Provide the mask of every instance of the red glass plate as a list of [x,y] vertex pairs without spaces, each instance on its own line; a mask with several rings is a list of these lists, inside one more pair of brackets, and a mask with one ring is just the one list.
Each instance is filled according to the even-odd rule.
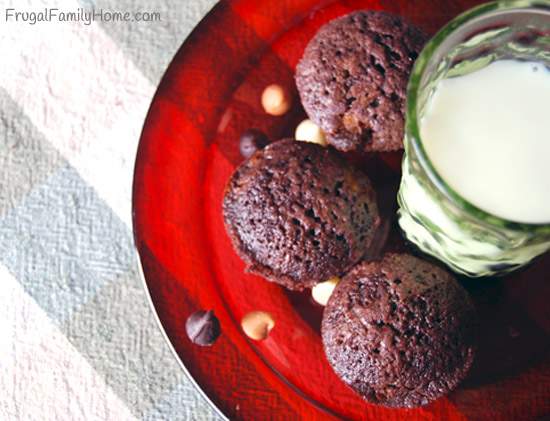
[[[241,159],[238,149],[238,136],[247,128],[258,127],[273,139],[292,135],[298,122],[305,117],[296,95],[292,72],[308,41],[324,22],[357,9],[383,9],[403,15],[431,35],[452,17],[478,2],[471,0],[421,1],[348,0],[334,1],[294,0],[236,0],[220,2],[195,29],[176,55],[161,81],[144,125],[135,170],[133,201],[135,238],[147,287],[162,327],[177,356],[208,398],[229,418],[253,420],[275,419],[462,420],[509,420],[532,419],[550,413],[550,309],[550,258],[543,259],[527,270],[506,279],[464,281],[478,305],[482,320],[480,350],[472,373],[456,392],[421,409],[393,410],[365,403],[336,377],[324,357],[319,331],[322,309],[311,301],[308,293],[294,294],[244,271],[244,265],[233,251],[223,226],[221,204],[224,185]],[[383,154],[361,157],[357,162],[373,178],[388,216],[394,212],[395,185],[399,178],[400,154]],[[214,309],[221,322],[223,333],[213,347],[203,348],[192,344],[185,335],[185,319],[197,309]],[[264,114],[258,100],[264,87],[272,83],[283,84],[294,94],[293,110],[281,118]],[[272,312],[277,324],[268,339],[262,342],[249,341],[241,330],[239,320],[252,309]]]

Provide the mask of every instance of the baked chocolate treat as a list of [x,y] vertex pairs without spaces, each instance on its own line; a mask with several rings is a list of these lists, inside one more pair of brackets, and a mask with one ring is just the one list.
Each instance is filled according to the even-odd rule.
[[322,337],[327,358],[338,376],[369,402],[392,407],[414,407],[424,405],[453,390],[466,375],[473,362],[475,351],[476,312],[468,294],[448,272],[434,265],[406,254],[387,254],[381,262],[362,262],[350,271],[336,287],[325,309],[322,324]]
[[339,150],[388,151],[402,149],[407,84],[413,64],[426,40],[425,35],[399,17],[380,11],[358,11],[336,19],[323,26],[309,43],[296,69],[296,82],[303,105],[309,117],[325,131],[329,143]]
[[226,228],[236,250],[247,264],[249,271],[259,274],[290,289],[301,290],[334,276],[340,276],[360,260],[368,249],[379,222],[378,210],[374,192],[366,175],[351,166],[332,149],[322,147],[316,144],[285,139],[274,143],[259,151],[237,168],[226,188],[223,204],[223,211]]

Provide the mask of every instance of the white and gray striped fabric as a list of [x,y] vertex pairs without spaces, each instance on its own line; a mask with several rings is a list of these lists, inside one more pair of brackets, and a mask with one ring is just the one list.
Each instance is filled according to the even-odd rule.
[[[4,0],[0,1],[0,404],[0,420],[217,420],[216,413],[193,388],[167,347],[149,308],[133,246],[130,213],[131,186],[135,154],[143,122],[156,87],[171,58],[197,22],[215,4],[214,0]],[[42,22],[32,23],[7,19],[6,11],[37,11],[52,7],[68,12],[80,9],[131,12],[158,12],[162,20],[153,22]]]

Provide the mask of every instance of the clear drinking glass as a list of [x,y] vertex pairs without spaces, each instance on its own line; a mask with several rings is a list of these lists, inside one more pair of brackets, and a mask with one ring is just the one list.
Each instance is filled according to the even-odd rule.
[[[451,21],[428,43],[416,61],[409,84],[405,134],[405,154],[403,162],[403,175],[398,198],[399,206],[399,224],[406,237],[423,251],[436,257],[458,272],[474,277],[505,274],[529,263],[537,256],[550,249],[550,221],[545,224],[528,224],[509,221],[488,213],[470,203],[454,191],[437,172],[427,155],[422,142],[419,127],[426,106],[438,83],[442,79],[464,75],[482,68],[499,59],[514,59],[540,62],[550,68],[550,0],[524,0],[520,1],[499,1],[485,4],[470,10]],[[550,119],[550,107],[547,114]]]

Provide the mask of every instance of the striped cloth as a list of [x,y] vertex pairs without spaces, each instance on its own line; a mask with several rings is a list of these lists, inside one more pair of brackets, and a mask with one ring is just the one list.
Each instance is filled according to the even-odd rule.
[[[135,153],[143,121],[158,82],[174,53],[199,19],[213,6],[215,0],[57,0],[53,1],[3,0],[0,6],[0,110],[0,391],[0,420],[161,420],[198,420],[217,419],[215,412],[195,391],[167,347],[150,310],[139,276],[131,229],[131,186]],[[51,6],[63,11],[92,8],[133,13],[141,11],[160,12],[161,22],[94,22],[88,26],[80,22],[5,22],[8,7],[20,11],[39,11]]]

